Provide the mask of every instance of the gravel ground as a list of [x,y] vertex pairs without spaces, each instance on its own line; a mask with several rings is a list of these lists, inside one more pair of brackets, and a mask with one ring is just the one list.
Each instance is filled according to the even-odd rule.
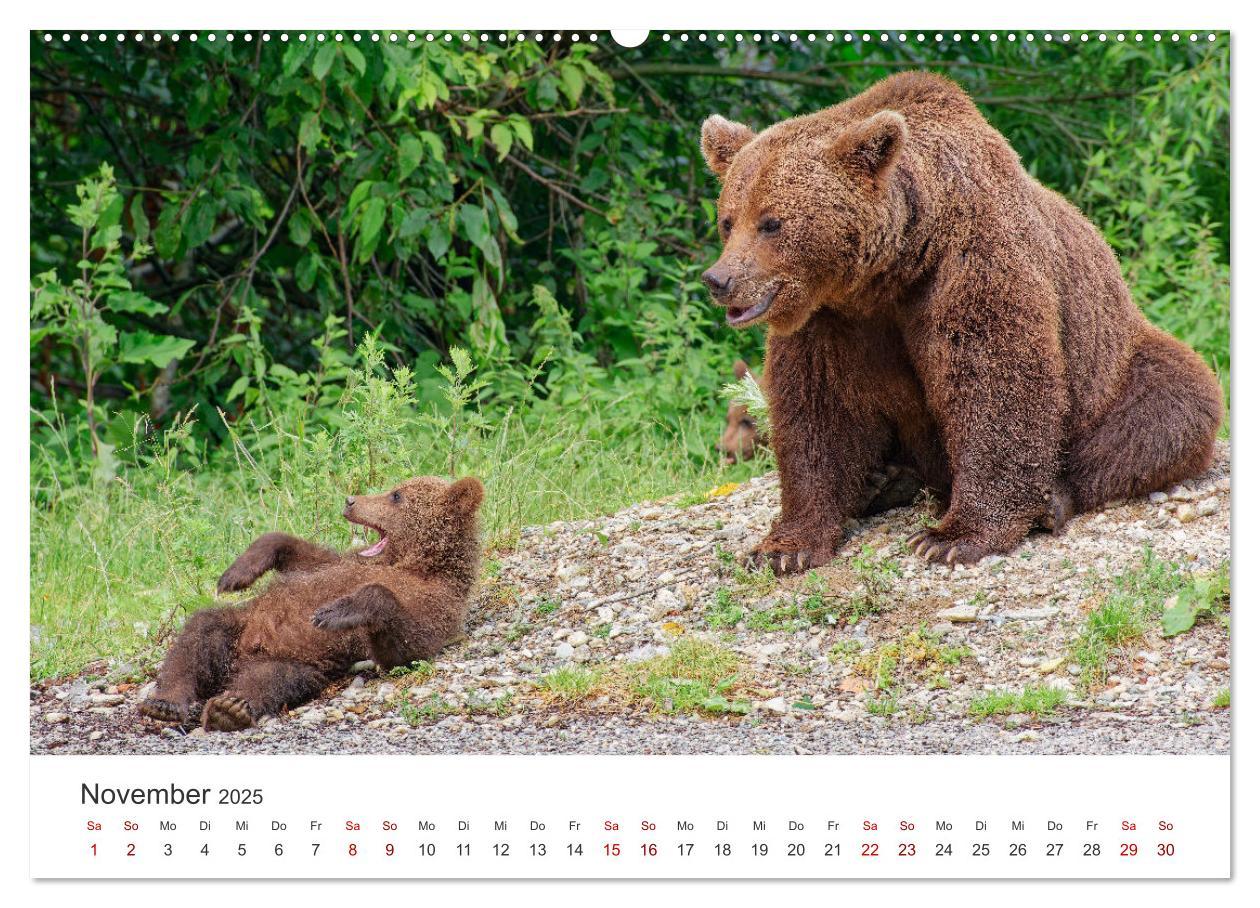
[[[1188,484],[1074,519],[1062,535],[1035,534],[1016,551],[964,569],[928,565],[906,551],[902,542],[925,519],[925,508],[905,508],[860,522],[835,562],[811,576],[772,581],[743,574],[721,552],[743,553],[761,537],[777,510],[778,486],[773,474],[686,501],[649,502],[604,518],[524,529],[514,550],[493,553],[469,620],[468,639],[447,649],[432,667],[400,677],[380,675],[369,665],[327,691],[321,699],[241,734],[186,733],[139,718],[135,706],[148,685],[117,681],[125,667],[96,665],[79,677],[45,682],[31,689],[32,753],[1078,753],[1228,753],[1231,712],[1213,704],[1229,687],[1230,646],[1227,617],[1202,617],[1191,631],[1165,639],[1153,620],[1149,632],[1115,652],[1096,684],[1085,684],[1071,648],[1085,618],[1115,587],[1114,577],[1141,566],[1145,549],[1189,575],[1213,570],[1229,559],[1230,449],[1222,443],[1210,472]],[[669,697],[645,697],[633,681],[681,642],[719,647],[734,666],[711,711],[689,711]],[[1063,701],[1049,711],[975,717],[975,700],[1033,685]],[[580,697],[566,699],[538,685],[539,680],[561,669],[598,678]]]

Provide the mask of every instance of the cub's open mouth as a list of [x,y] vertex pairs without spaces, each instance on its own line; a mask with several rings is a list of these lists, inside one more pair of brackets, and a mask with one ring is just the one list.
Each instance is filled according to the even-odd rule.
[[376,532],[380,537],[377,542],[357,552],[358,556],[366,558],[375,556],[381,554],[385,549],[388,543],[388,537],[386,533],[378,527],[361,520],[355,518],[349,514],[345,514],[346,519],[350,522],[367,528]]
[[776,283],[770,287],[756,304],[750,307],[728,306],[726,313],[726,321],[729,326],[738,327],[751,323],[766,313],[770,307],[782,285]]

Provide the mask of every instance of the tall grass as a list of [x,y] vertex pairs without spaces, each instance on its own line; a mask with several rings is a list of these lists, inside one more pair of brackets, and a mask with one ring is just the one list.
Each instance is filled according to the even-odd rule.
[[[487,547],[513,547],[521,527],[608,513],[635,502],[739,480],[765,469],[765,462],[727,466],[715,455],[696,456],[694,451],[710,448],[720,424],[716,401],[671,425],[646,423],[628,436],[599,413],[539,405],[491,419],[470,405],[424,412],[406,397],[409,375],[385,375],[369,360],[343,397],[335,427],[298,435],[282,416],[269,421],[243,419],[231,428],[231,445],[206,458],[192,442],[192,426],[186,421],[145,443],[146,452],[109,482],[59,484],[57,451],[35,451],[43,484],[32,490],[31,569],[32,677],[41,678],[77,671],[94,660],[130,661],[138,670],[159,657],[168,636],[193,610],[213,604],[216,577],[259,534],[277,529],[340,548],[352,544],[352,528],[340,515],[344,495],[389,487],[413,474],[474,474],[488,487],[482,517]],[[448,384],[467,380],[451,373]]]

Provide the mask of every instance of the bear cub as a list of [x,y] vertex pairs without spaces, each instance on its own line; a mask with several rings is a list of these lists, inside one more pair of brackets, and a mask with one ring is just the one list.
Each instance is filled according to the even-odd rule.
[[368,546],[340,553],[287,534],[270,532],[258,538],[218,579],[219,593],[247,589],[269,570],[276,576],[260,594],[242,605],[206,609],[193,614],[165,657],[154,693],[140,705],[140,712],[150,718],[224,731],[248,728],[260,718],[309,700],[358,661],[370,658],[383,670],[432,657],[461,634],[480,559],[478,512],[485,492],[479,479],[468,477],[449,483],[437,477],[420,477],[381,495],[346,498],[345,519],[375,531],[380,539]]
[[[752,459],[758,449],[768,447],[768,441],[765,435],[759,428],[747,405],[733,400],[728,404],[724,428],[715,447],[721,454],[724,463],[733,464],[739,461]],[[750,375],[760,386],[760,379],[741,358],[734,363],[733,372],[735,379],[740,382]]]

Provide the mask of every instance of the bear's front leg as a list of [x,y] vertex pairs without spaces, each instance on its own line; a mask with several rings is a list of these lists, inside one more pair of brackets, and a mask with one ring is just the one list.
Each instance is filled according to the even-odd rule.
[[[459,627],[451,627],[444,617],[451,613],[449,593],[422,581],[396,577],[389,582],[399,590],[398,594],[380,583],[371,583],[316,610],[311,621],[317,627],[331,632],[359,628],[366,629],[370,656],[381,669],[389,669],[421,659],[430,659],[460,632]],[[409,605],[404,609],[399,597]]]
[[341,597],[317,609],[310,620],[315,627],[328,631],[340,631],[363,627],[373,629],[389,622],[398,611],[398,602],[392,592],[381,584],[374,583],[364,585],[352,593]]
[[767,349],[766,383],[773,430],[771,440],[779,468],[781,488],[781,514],[764,540],[749,553],[749,567],[768,565],[779,575],[816,568],[831,561],[844,537],[846,523],[869,508],[873,498],[872,481],[887,460],[895,439],[892,425],[880,408],[889,387],[905,383],[890,373],[903,359],[889,353],[890,344],[866,327],[844,322],[828,312],[820,312],[802,329],[789,336],[771,336]]
[[1030,279],[1019,285],[1011,275],[1001,274],[1011,285],[1005,285],[986,269],[999,267],[976,258],[970,261],[975,272],[961,275],[941,287],[921,318],[908,327],[906,336],[913,336],[912,355],[947,452],[952,481],[949,507],[938,525],[915,533],[908,541],[912,550],[930,561],[949,565],[967,564],[1013,549],[1037,522],[1057,530],[1071,514],[1070,494],[1062,478],[1062,432],[1068,397],[1055,294]]
[[334,552],[288,534],[273,532],[259,537],[233,563],[220,577],[217,587],[219,593],[240,591],[247,588],[268,571],[307,570],[314,567],[335,562],[339,556]]

